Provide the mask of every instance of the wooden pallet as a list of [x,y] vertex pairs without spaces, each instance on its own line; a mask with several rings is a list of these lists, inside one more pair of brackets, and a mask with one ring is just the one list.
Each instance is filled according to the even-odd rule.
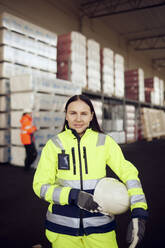
[[146,108],[142,108],[141,111],[141,119],[142,127],[144,135],[144,137],[147,141],[151,141],[155,138],[159,139],[163,136],[165,136],[165,116],[164,111],[160,110]]

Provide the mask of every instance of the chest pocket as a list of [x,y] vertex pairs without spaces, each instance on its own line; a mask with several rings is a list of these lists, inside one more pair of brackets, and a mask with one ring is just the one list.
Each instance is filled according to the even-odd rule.
[[70,170],[70,165],[69,154],[65,154],[65,152],[63,149],[61,154],[58,154],[58,169],[61,170]]
[[61,153],[58,154],[58,169],[61,170],[70,170],[70,163],[69,154],[66,154],[62,143],[58,136],[59,135],[57,135],[53,137],[52,140],[56,146],[60,149],[61,149]]

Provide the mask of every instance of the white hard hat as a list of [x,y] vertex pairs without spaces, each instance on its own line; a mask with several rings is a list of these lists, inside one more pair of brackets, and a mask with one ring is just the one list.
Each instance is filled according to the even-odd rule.
[[31,113],[33,111],[29,108],[25,108],[27,109],[24,109],[24,113]]
[[106,177],[106,178],[101,179],[96,186],[95,190],[94,191],[94,201],[96,201],[98,203],[102,210],[100,211],[103,212],[105,214],[114,215],[121,214],[127,211],[130,205],[130,201],[127,189],[125,185],[121,182],[118,180],[114,178],[110,178]]

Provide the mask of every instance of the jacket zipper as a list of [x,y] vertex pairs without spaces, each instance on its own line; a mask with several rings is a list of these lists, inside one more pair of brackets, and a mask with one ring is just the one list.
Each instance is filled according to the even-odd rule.
[[76,166],[75,155],[75,151],[73,146],[72,151],[73,165],[73,174],[76,175]]
[[80,139],[76,139],[78,140],[78,146],[79,160],[80,174],[80,189],[83,190],[83,182],[82,169],[81,157],[80,144]]
[[83,155],[85,163],[85,171],[87,175],[88,173],[87,159],[86,148],[86,147],[83,147]]
[[[80,140],[81,139],[77,138],[78,144],[78,148],[79,158],[79,162],[80,176],[80,190],[83,190],[83,182],[82,167],[81,157],[80,144]],[[81,208],[80,210],[80,224],[79,235],[83,235],[80,233],[80,230],[83,230],[85,234],[83,223],[83,213]]]

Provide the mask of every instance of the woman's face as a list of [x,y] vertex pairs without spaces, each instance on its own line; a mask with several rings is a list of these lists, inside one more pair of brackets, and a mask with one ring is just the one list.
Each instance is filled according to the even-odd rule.
[[66,119],[68,122],[68,124],[71,129],[75,129],[77,133],[81,136],[82,136],[86,129],[89,125],[93,117],[93,113],[91,113],[90,107],[84,101],[80,100],[78,100],[71,102],[68,106],[68,108],[66,114]]

